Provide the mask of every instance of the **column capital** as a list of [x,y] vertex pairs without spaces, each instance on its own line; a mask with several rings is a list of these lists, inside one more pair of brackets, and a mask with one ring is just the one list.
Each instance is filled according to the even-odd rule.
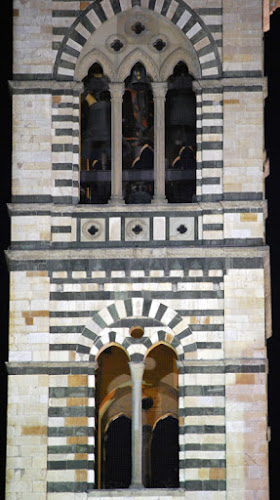
[[130,361],[128,364],[129,364],[130,369],[132,378],[135,380],[139,380],[142,384],[142,378],[145,367],[145,363],[143,362]]
[[125,86],[124,82],[110,82],[109,85],[110,95],[111,93],[111,99],[118,99],[122,98],[123,94],[124,94]]
[[167,89],[168,87],[167,82],[152,82],[151,84],[153,92],[153,95],[155,99],[160,98],[164,98],[166,97]]

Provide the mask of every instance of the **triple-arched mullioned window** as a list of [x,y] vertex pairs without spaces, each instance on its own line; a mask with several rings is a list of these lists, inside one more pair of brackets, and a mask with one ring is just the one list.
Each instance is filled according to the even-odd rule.
[[195,175],[201,157],[197,137],[201,122],[200,109],[197,105],[192,81],[207,78],[219,78],[221,71],[219,51],[210,31],[196,12],[184,3],[174,10],[171,3],[168,9],[160,12],[157,5],[137,5],[132,8],[125,2],[120,2],[118,13],[106,3],[106,18],[100,15],[93,2],[78,18],[65,37],[56,58],[54,77],[59,80],[72,79],[84,82],[84,90],[81,97],[80,203],[115,204],[193,202],[200,193],[200,176]]

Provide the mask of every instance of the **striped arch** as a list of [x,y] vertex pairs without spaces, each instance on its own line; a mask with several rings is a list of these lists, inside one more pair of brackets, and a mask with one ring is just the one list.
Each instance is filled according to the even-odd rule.
[[79,15],[67,32],[58,51],[54,68],[54,78],[60,80],[73,80],[77,61],[84,46],[92,34],[107,20],[118,14],[129,10],[136,5],[162,15],[172,22],[176,26],[181,29],[193,47],[200,65],[200,75],[197,77],[218,78],[221,74],[221,63],[219,53],[214,39],[210,31],[197,13],[190,8],[183,0],[168,0],[166,3],[161,0],[152,1],[146,0],[121,0],[117,2],[113,0],[95,0]]
[[[168,307],[156,300],[150,300],[142,298],[131,298],[129,299],[116,301],[109,306],[96,313],[87,324],[80,336],[79,342],[76,348],[76,360],[94,362],[99,351],[111,343],[118,344],[126,350],[132,361],[141,361],[150,347],[160,342],[164,342],[174,348],[180,360],[185,358],[190,352],[192,357],[197,355],[197,347],[187,321],[174,310]],[[127,337],[112,330],[111,327],[118,321],[129,317],[134,318],[141,318],[145,317],[157,320],[163,325],[159,330],[150,337],[143,337],[137,341],[131,337]]]

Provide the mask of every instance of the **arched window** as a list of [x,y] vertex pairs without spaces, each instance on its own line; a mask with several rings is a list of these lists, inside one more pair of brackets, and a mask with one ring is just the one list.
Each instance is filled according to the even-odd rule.
[[145,362],[145,369],[143,377],[143,392],[142,396],[143,420],[143,482],[145,487],[159,488],[174,488],[179,486],[178,465],[179,461],[178,446],[178,370],[176,366],[176,361],[177,357],[173,349],[164,344],[158,344],[148,352]]
[[124,415],[120,415],[114,419],[111,420],[104,432],[103,461],[103,485],[105,489],[127,488],[130,486],[131,476],[131,419]]
[[[150,349],[144,362],[135,360],[128,362],[128,357],[125,351],[115,344],[110,345],[99,354],[96,381],[96,487],[108,489],[135,487],[174,488],[179,486],[178,475],[178,372],[176,365],[177,356],[174,350],[164,343],[160,343]],[[134,327],[131,333],[137,331],[137,339],[142,331],[141,327]],[[156,455],[160,451],[160,458]]]
[[101,352],[98,358],[98,367],[96,377],[96,482],[97,488],[124,488],[130,486],[131,476],[131,382],[130,371],[128,363],[128,357],[125,351],[116,345],[111,345]]
[[86,173],[84,177],[81,176],[80,193],[80,199],[81,203],[87,203],[102,204],[107,203],[110,197],[110,183],[111,157],[111,107],[109,87],[109,80],[104,74],[101,65],[94,63],[90,68],[87,76],[84,80],[84,91],[81,97],[81,170]]
[[154,129],[154,119],[153,96],[151,86],[151,80],[146,73],[145,67],[141,63],[137,63],[133,67],[129,76],[125,81],[125,89],[123,100],[122,121],[123,119],[122,132],[123,183],[123,197],[126,203],[150,203],[153,196],[153,178],[154,148],[153,127]]
[[153,428],[151,442],[151,487],[156,488],[179,488],[179,462],[178,458],[179,454],[178,433],[178,418],[171,415],[167,415],[160,418],[160,419]]
[[188,202],[194,201],[195,191],[196,188],[195,183],[196,161],[195,157],[196,151],[196,100],[195,95],[192,89],[192,78],[188,71],[187,67],[183,62],[179,62],[175,67],[173,73],[168,79],[168,89],[166,97],[165,126],[165,150],[166,166],[167,170],[166,175],[166,196],[169,202],[173,203]]
[[112,203],[117,204],[144,204],[153,202],[188,203],[195,201],[196,181],[196,101],[192,86],[192,78],[185,63],[181,61],[176,64],[172,74],[166,81],[154,82],[146,72],[145,65],[138,61],[123,82],[109,82],[109,78],[104,74],[102,66],[96,62],[91,66],[84,80],[84,91],[81,98],[81,161],[80,184],[80,202],[98,204]]

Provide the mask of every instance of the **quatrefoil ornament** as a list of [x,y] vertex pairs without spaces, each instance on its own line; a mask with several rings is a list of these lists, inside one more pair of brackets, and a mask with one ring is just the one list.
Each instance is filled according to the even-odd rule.
[[140,224],[136,224],[131,230],[137,235],[141,233],[143,230],[142,226]]

